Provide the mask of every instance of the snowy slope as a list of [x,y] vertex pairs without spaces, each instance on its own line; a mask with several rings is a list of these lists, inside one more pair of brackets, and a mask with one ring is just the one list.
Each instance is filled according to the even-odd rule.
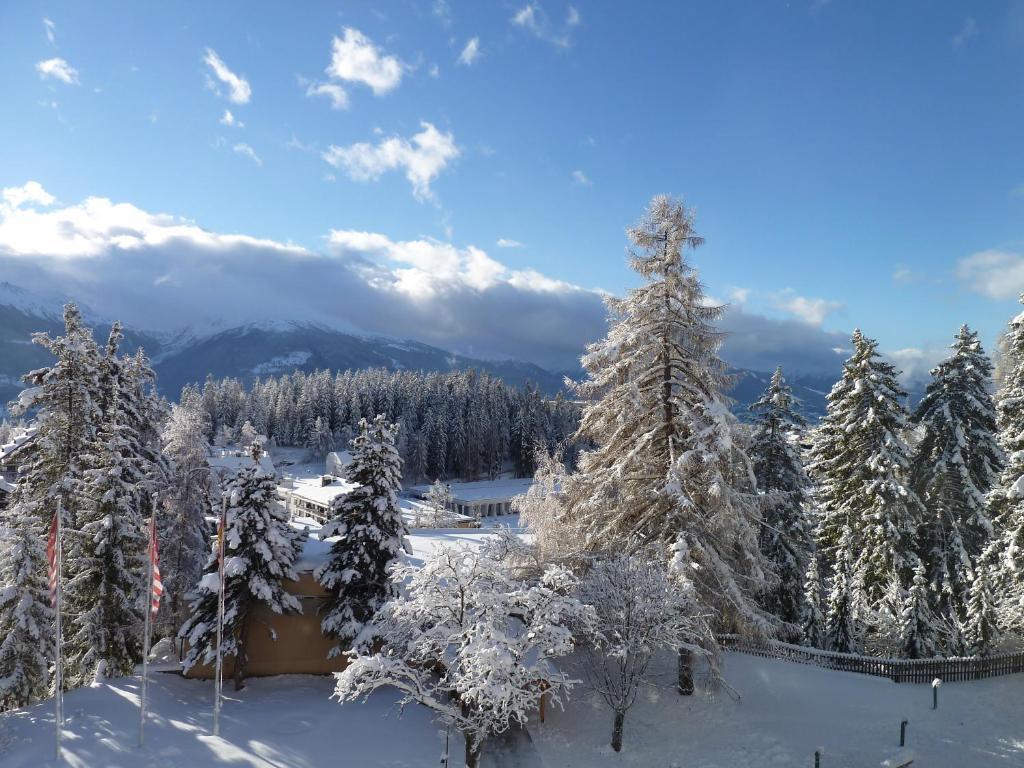
[[[930,686],[896,684],[882,679],[727,653],[724,672],[742,697],[737,701],[722,692],[683,698],[670,691],[644,695],[626,719],[624,752],[616,756],[607,745],[613,719],[601,703],[578,689],[564,711],[550,711],[546,724],[531,723],[531,740],[548,768],[648,767],[653,768],[756,768],[812,766],[814,749],[823,748],[822,768],[871,768],[898,753],[899,720],[909,719],[908,746],[920,768],[1014,767],[1024,765],[1024,679],[1021,675],[942,686],[939,711],[932,711]],[[210,736],[212,683],[154,673],[146,747],[137,750],[137,678],[73,692],[66,696],[68,764],[80,768],[135,768],[141,766],[205,768],[215,766],[312,768],[318,766],[372,768],[438,765],[444,741],[424,709],[410,705],[399,720],[392,695],[382,691],[366,704],[340,705],[330,699],[331,679],[299,676],[252,680],[241,694],[227,689],[222,739]],[[0,716],[0,765],[7,768],[53,765],[52,705],[46,704]],[[458,739],[453,740],[451,768],[461,767]],[[668,681],[673,674],[671,664],[659,669]]]

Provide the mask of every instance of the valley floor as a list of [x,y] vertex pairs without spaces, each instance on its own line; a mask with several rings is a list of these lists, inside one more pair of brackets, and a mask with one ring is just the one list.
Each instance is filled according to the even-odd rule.
[[[812,766],[814,749],[823,750],[822,768],[878,767],[898,753],[899,720],[909,720],[907,753],[915,757],[915,766],[938,768],[1024,766],[1024,675],[942,686],[938,711],[931,710],[931,688],[923,685],[898,685],[882,679],[727,653],[725,675],[741,696],[738,701],[722,691],[685,698],[667,691],[645,694],[626,720],[625,750],[616,756],[608,746],[612,718],[598,699],[577,689],[564,711],[553,710],[544,724],[531,723],[532,761],[516,763],[557,768],[624,766],[676,768],[736,768],[772,766]],[[331,765],[364,768],[406,768],[439,765],[445,738],[422,707],[410,706],[399,716],[393,695],[380,691],[368,703],[340,705],[330,698],[331,679],[299,676],[254,680],[238,695],[227,686],[221,739],[210,735],[212,684],[165,673],[153,673],[145,748],[137,748],[137,678],[76,691],[66,695],[66,764],[75,768],[108,768],[237,766],[241,768],[311,768]],[[53,765],[53,707],[46,704],[0,716],[0,764],[6,768]],[[461,743],[453,733],[451,768],[461,766]]]

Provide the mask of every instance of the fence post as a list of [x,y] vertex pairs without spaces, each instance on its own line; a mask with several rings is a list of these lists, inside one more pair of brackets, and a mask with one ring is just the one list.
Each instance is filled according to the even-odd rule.
[[938,706],[938,690],[942,683],[942,679],[936,678],[932,681],[933,699],[933,710],[937,710]]
[[814,764],[815,768],[821,768],[821,750],[816,750],[814,754]]
[[908,722],[909,721],[905,719],[901,721],[900,730],[900,738],[899,747],[905,747],[906,739],[906,733]]

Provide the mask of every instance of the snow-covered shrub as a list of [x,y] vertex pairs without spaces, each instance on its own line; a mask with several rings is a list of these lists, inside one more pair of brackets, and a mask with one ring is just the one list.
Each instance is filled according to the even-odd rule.
[[337,676],[335,695],[341,702],[362,699],[378,688],[391,685],[403,694],[403,703],[417,702],[433,710],[441,722],[460,731],[464,735],[466,766],[476,768],[487,738],[527,721],[545,693],[558,703],[561,691],[574,683],[552,663],[574,650],[573,626],[586,632],[593,624],[593,611],[570,595],[577,582],[566,570],[552,566],[536,585],[515,580],[498,561],[483,552],[443,547],[420,568],[406,565],[396,566],[391,573],[394,586],[403,585],[400,595],[386,603],[373,618],[356,648],[365,648],[371,639],[383,644],[377,653],[352,650],[350,665]]

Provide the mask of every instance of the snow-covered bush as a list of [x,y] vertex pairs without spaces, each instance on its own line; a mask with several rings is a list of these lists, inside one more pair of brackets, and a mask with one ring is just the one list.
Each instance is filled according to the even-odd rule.
[[487,738],[527,721],[545,693],[558,703],[560,692],[574,682],[556,668],[552,661],[574,650],[573,627],[587,632],[593,625],[593,611],[570,595],[577,582],[566,570],[552,566],[535,585],[511,577],[499,561],[482,552],[443,547],[420,568],[406,565],[394,567],[391,576],[394,586],[403,585],[402,593],[380,608],[364,632],[364,639],[381,642],[380,652],[352,651],[350,664],[337,678],[335,694],[341,702],[362,699],[378,688],[391,685],[403,694],[405,703],[417,702],[433,710],[441,722],[464,735],[466,768],[477,767]]

